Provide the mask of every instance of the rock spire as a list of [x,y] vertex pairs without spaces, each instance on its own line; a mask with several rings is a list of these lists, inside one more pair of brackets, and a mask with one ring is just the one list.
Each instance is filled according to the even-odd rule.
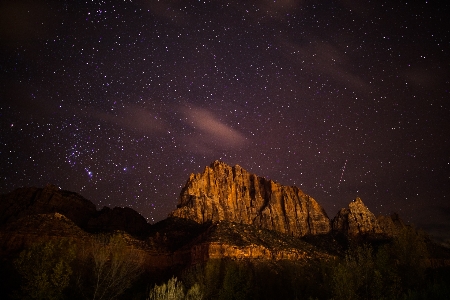
[[367,208],[358,196],[354,201],[349,204],[348,208],[344,208],[340,209],[337,215],[332,221],[332,226],[333,230],[343,232],[349,235],[372,234],[379,234],[383,233],[383,232],[377,221],[377,220],[373,213]]

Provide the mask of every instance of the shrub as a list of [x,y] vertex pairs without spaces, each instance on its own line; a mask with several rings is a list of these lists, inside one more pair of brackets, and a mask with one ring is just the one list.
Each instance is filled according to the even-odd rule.
[[14,264],[18,272],[22,277],[21,295],[18,296],[23,299],[61,299],[65,288],[69,285],[70,279],[72,272],[71,263],[75,257],[75,247],[72,241],[65,239],[38,243],[22,251],[19,256],[14,262]]
[[85,257],[81,259],[84,263],[78,275],[78,285],[85,298],[90,299],[113,299],[120,295],[131,286],[134,281],[142,274],[144,257],[140,252],[127,244],[122,234],[116,234],[111,236],[107,235],[98,236],[91,244],[84,249]]
[[172,277],[168,282],[161,285],[157,285],[155,284],[154,288],[150,290],[148,300],[185,300],[183,299],[190,300],[201,300],[203,297],[199,284],[195,284],[188,290],[186,294],[184,292],[184,287],[181,281],[178,281],[176,277]]

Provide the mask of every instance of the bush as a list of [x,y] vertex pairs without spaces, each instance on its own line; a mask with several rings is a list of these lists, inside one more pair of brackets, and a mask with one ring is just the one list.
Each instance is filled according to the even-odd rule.
[[144,258],[142,254],[137,250],[127,245],[123,235],[119,234],[111,235],[100,235],[88,246],[84,248],[84,256],[81,260],[83,265],[80,270],[77,281],[79,287],[85,298],[90,299],[113,299],[120,295],[131,286],[138,277],[142,274]]
[[243,266],[240,264],[232,262],[226,265],[224,278],[223,282],[223,286],[219,294],[219,299],[228,300],[239,300],[250,299],[252,278],[251,273],[247,266]]
[[65,239],[38,243],[22,251],[14,262],[14,264],[23,281],[21,286],[21,290],[18,296],[22,299],[61,299],[63,296],[63,292],[69,285],[72,272],[71,264],[75,257],[75,247],[72,241]]
[[425,237],[423,232],[419,231],[412,227],[406,227],[395,237],[393,245],[393,253],[398,263],[399,270],[403,280],[404,285],[409,289],[420,287],[424,281],[425,277],[426,262],[428,257],[428,253],[425,241]]
[[148,300],[185,300],[183,299],[190,300],[201,300],[203,297],[199,284],[194,284],[187,292],[185,295],[184,291],[184,287],[181,281],[178,281],[176,277],[172,277],[168,282],[163,284],[159,286],[155,284],[154,288],[150,290]]

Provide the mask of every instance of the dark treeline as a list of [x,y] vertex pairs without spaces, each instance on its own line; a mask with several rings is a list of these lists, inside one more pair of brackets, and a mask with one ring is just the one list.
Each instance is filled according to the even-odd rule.
[[431,267],[429,259],[430,255],[425,236],[411,227],[407,227],[394,239],[369,243],[365,242],[349,242],[342,256],[319,260],[310,260],[306,263],[301,261],[279,261],[214,259],[186,268],[158,273],[145,271],[143,267],[143,258],[139,251],[128,247],[122,235],[101,235],[93,242],[78,246],[69,239],[54,240],[36,244],[17,254],[14,258],[2,261],[1,299],[193,299],[348,299],[450,299],[450,269],[446,267]]

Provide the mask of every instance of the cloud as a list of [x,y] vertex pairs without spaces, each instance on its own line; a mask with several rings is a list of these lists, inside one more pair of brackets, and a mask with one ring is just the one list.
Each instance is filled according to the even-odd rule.
[[[432,66],[425,66],[421,67],[415,67],[409,68],[403,72],[403,76],[404,76],[406,81],[411,84],[417,87],[422,87],[431,89],[441,83],[441,78],[445,78],[445,75],[438,71],[439,69],[438,67],[434,68],[434,67],[430,68]],[[432,69],[433,71],[427,69],[429,68]]]
[[166,123],[163,119],[159,117],[153,112],[145,108],[141,107],[137,105],[133,105],[120,109],[118,113],[113,115],[113,114],[101,112],[94,113],[94,116],[104,121],[110,122],[129,129],[146,134],[159,133],[165,131],[167,127]]
[[298,44],[289,40],[288,38],[279,37],[279,43],[282,45],[283,53],[291,62],[297,65],[301,68],[309,69],[310,73],[322,73],[327,75],[334,80],[346,86],[356,90],[362,90],[366,91],[370,89],[369,85],[359,76],[351,71],[351,64],[347,54],[343,50],[344,46],[323,41],[312,41],[307,44]]
[[259,0],[261,1],[256,1],[255,6],[259,7],[255,13],[258,17],[259,15],[258,20],[264,21],[264,18],[268,22],[273,21],[274,18],[280,21],[283,21],[288,18],[290,14],[294,13],[305,4],[304,1],[294,0],[285,0],[275,1]]
[[193,132],[186,137],[188,146],[197,152],[206,153],[212,153],[219,150],[224,150],[237,149],[243,147],[247,144],[247,140],[243,134],[220,121],[213,113],[206,109],[194,107],[183,107],[181,111],[184,117],[184,122],[192,128]]
[[187,25],[191,20],[184,10],[186,10],[185,6],[186,4],[184,0],[175,0],[153,1],[147,1],[139,0],[138,4],[155,16],[177,25]]

